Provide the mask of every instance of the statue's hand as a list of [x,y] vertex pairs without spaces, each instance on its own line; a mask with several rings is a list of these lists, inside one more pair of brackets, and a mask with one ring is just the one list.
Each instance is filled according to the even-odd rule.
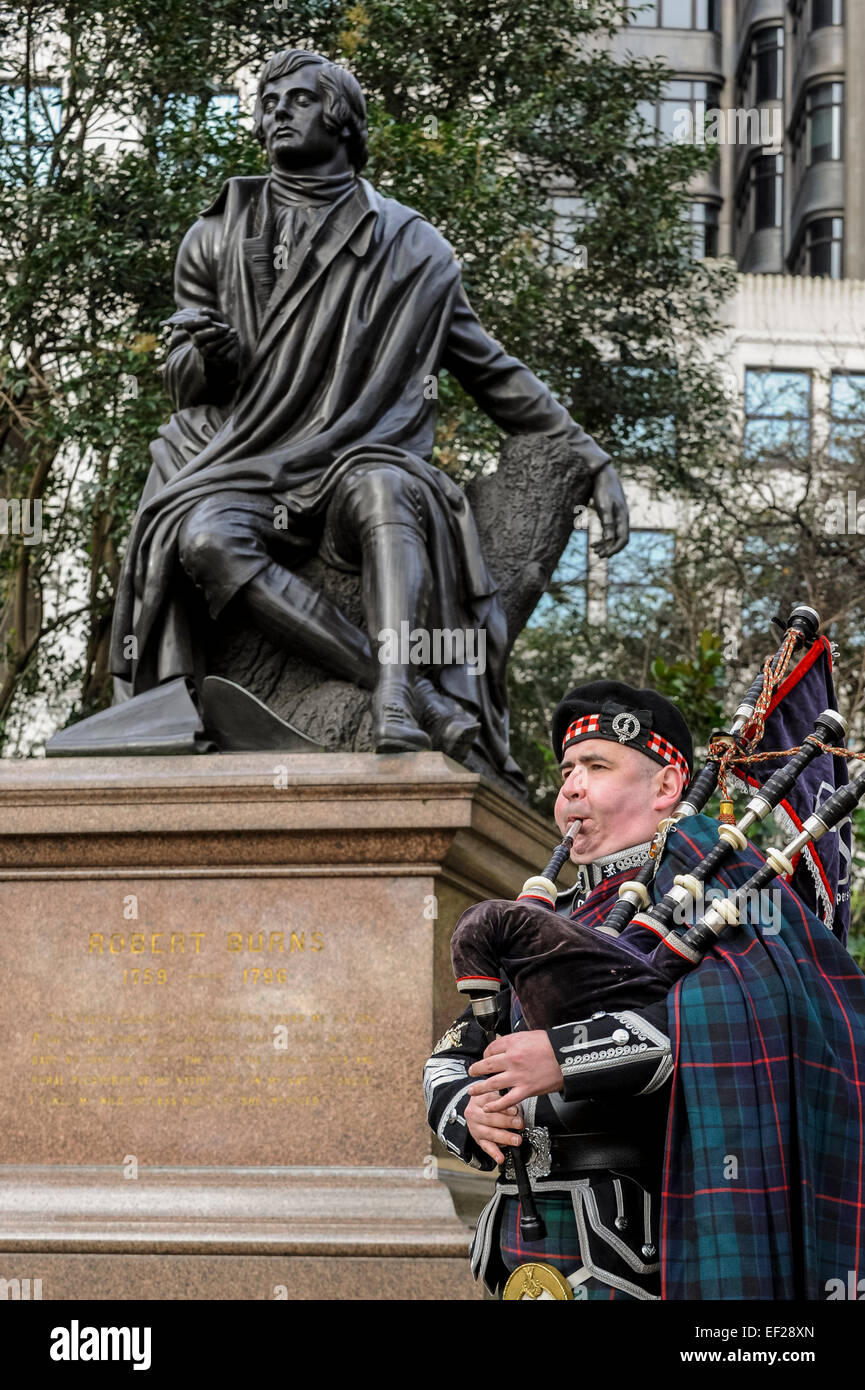
[[591,502],[602,524],[603,536],[593,547],[599,557],[609,557],[624,548],[627,543],[629,535],[628,508],[619,478],[614,468],[609,464],[596,475]]
[[216,310],[202,309],[193,317],[187,318],[181,325],[188,334],[204,360],[225,369],[235,369],[239,366],[241,349],[239,337],[236,330],[229,324],[221,319]]

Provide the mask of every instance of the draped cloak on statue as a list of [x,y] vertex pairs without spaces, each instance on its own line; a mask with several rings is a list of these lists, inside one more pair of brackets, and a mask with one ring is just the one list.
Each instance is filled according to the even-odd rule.
[[[174,291],[179,308],[218,310],[238,332],[242,351],[240,380],[226,388],[213,365],[206,367],[188,335],[175,329],[165,374],[176,410],[151,447],[152,465],[128,543],[119,585],[112,636],[111,667],[122,699],[177,677],[201,675],[194,616],[202,601],[179,566],[177,531],[193,505],[220,491],[263,494],[285,508],[294,538],[306,537],[314,554],[335,486],[349,469],[368,461],[401,466],[424,488],[430,517],[428,544],[434,589],[429,626],[455,630],[486,629],[486,673],[457,665],[441,667],[436,675],[447,692],[482,712],[483,747],[495,766],[509,765],[505,684],[506,622],[495,582],[486,568],[470,509],[462,490],[430,462],[435,426],[435,376],[444,365],[497,424],[509,433],[539,432],[571,444],[594,469],[607,457],[533,374],[485,333],[467,301],[451,246],[417,212],[379,194],[361,178],[307,226],[279,272],[274,267],[274,216],[269,177],[228,179],[217,199],[188,232],[178,253]],[[231,594],[210,611],[215,618]]]

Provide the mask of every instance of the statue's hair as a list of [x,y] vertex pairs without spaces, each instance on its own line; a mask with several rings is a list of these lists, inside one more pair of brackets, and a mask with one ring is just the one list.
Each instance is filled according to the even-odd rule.
[[344,68],[317,54],[303,50],[284,50],[272,56],[265,65],[259,78],[254,112],[253,133],[262,144],[262,95],[267,84],[290,74],[305,65],[315,65],[320,69],[317,75],[317,89],[322,99],[323,107],[322,120],[330,131],[347,130],[346,148],[349,161],[357,173],[367,161],[367,128],[365,100],[359,84],[354,76]]

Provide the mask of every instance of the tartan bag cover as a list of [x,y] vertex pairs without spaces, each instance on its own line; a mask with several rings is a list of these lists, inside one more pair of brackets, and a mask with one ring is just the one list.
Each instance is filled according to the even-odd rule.
[[[780,877],[771,886],[778,893],[737,930],[728,930],[696,969],[685,975],[668,995],[668,1025],[675,1064],[663,1177],[661,1227],[662,1299],[825,1300],[832,1279],[854,1288],[865,1273],[865,1132],[865,977],[841,944]],[[689,871],[717,840],[717,824],[703,815],[683,820],[671,833],[652,891],[657,901],[677,874]],[[733,856],[714,882],[729,887],[743,884],[763,858],[751,846]]]

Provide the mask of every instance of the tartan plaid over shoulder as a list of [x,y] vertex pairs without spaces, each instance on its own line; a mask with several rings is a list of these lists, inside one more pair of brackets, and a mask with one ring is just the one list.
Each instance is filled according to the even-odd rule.
[[[781,879],[774,880],[778,893],[737,932],[728,930],[698,968],[682,978],[668,996],[668,1027],[676,1066],[668,1123],[661,1216],[662,1299],[824,1300],[835,1279],[855,1290],[865,1267],[865,978],[842,945]],[[689,871],[717,838],[717,823],[700,815],[682,821],[669,838],[652,892],[656,900],[670,887],[675,874]],[[743,884],[763,858],[750,848],[733,856],[715,883],[730,887]]]

